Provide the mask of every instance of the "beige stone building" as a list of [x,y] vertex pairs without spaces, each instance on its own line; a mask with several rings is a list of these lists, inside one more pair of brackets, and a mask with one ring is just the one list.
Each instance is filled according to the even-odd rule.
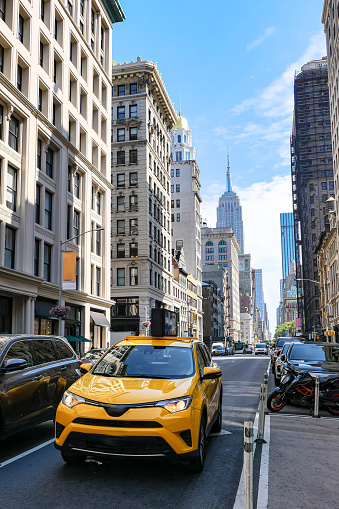
[[150,316],[151,308],[162,307],[173,310],[171,231],[170,199],[170,131],[177,119],[175,110],[157,68],[157,64],[150,61],[143,61],[138,56],[137,61],[113,66],[112,75],[113,84],[112,101],[112,138],[111,171],[113,188],[112,195],[111,279],[111,297],[116,303],[112,310],[112,329],[114,333],[130,331],[136,333],[142,332],[141,322]]
[[[61,333],[94,339],[95,346],[106,346],[108,336],[111,301],[109,272],[111,179],[110,166],[110,131],[112,39],[112,23],[123,21],[124,16],[118,0],[110,0],[102,3],[98,0],[2,0],[0,12],[0,154],[1,182],[0,205],[0,332],[27,333],[58,333],[57,321],[50,318],[49,309],[59,302],[60,243],[70,238],[78,237],[62,246],[63,250],[75,250],[77,259],[76,290],[67,290],[62,292],[62,303],[72,307],[68,317],[63,323]],[[98,228],[105,229],[93,235],[82,233]]]

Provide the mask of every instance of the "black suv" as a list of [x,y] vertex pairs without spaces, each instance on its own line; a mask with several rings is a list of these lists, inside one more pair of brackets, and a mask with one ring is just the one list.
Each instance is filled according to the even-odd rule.
[[54,418],[56,410],[65,390],[80,377],[79,363],[75,352],[64,338],[52,336],[14,335],[0,335],[0,439],[21,430]]

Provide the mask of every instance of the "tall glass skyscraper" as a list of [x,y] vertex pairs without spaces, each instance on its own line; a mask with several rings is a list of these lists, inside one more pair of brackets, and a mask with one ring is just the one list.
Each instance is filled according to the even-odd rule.
[[231,227],[236,236],[240,246],[240,254],[244,254],[243,226],[242,215],[242,209],[238,195],[232,190],[230,166],[229,161],[229,155],[228,158],[228,163],[226,177],[226,190],[219,199],[219,205],[217,208],[217,219],[216,228],[220,228]]
[[295,260],[295,245],[294,224],[294,220],[293,213],[292,212],[288,213],[281,213],[280,216],[281,238],[282,265],[283,287],[284,289],[286,279],[289,275],[290,271],[291,262]]

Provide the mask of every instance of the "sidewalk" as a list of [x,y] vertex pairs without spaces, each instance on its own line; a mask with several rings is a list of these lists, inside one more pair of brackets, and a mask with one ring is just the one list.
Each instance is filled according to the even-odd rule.
[[[304,415],[282,413],[269,415],[270,440],[269,447],[268,478],[268,509],[337,509],[339,505],[339,474],[338,470],[339,456],[339,418],[325,417],[325,413],[321,412],[324,417],[317,419]],[[267,472],[266,479],[261,478],[261,482],[267,486]]]

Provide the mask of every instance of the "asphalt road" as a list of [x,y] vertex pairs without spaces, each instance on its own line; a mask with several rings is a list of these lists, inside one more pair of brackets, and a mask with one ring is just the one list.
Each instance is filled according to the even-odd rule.
[[[134,509],[142,508],[153,509],[163,509],[177,507],[181,509],[204,508],[233,508],[242,468],[243,455],[242,451],[243,425],[244,420],[254,420],[259,400],[260,387],[269,361],[267,357],[237,355],[215,359],[223,371],[223,431],[218,435],[209,437],[207,441],[205,470],[200,474],[191,474],[186,465],[155,460],[115,459],[108,463],[101,464],[95,461],[88,461],[80,467],[72,467],[65,465],[59,453],[51,443],[23,457],[17,457],[26,451],[45,443],[53,438],[53,423],[49,422],[34,429],[6,439],[0,444],[0,487],[2,506],[8,509],[20,507],[45,509],[64,508],[105,508]],[[11,458],[15,461],[7,463]]]

